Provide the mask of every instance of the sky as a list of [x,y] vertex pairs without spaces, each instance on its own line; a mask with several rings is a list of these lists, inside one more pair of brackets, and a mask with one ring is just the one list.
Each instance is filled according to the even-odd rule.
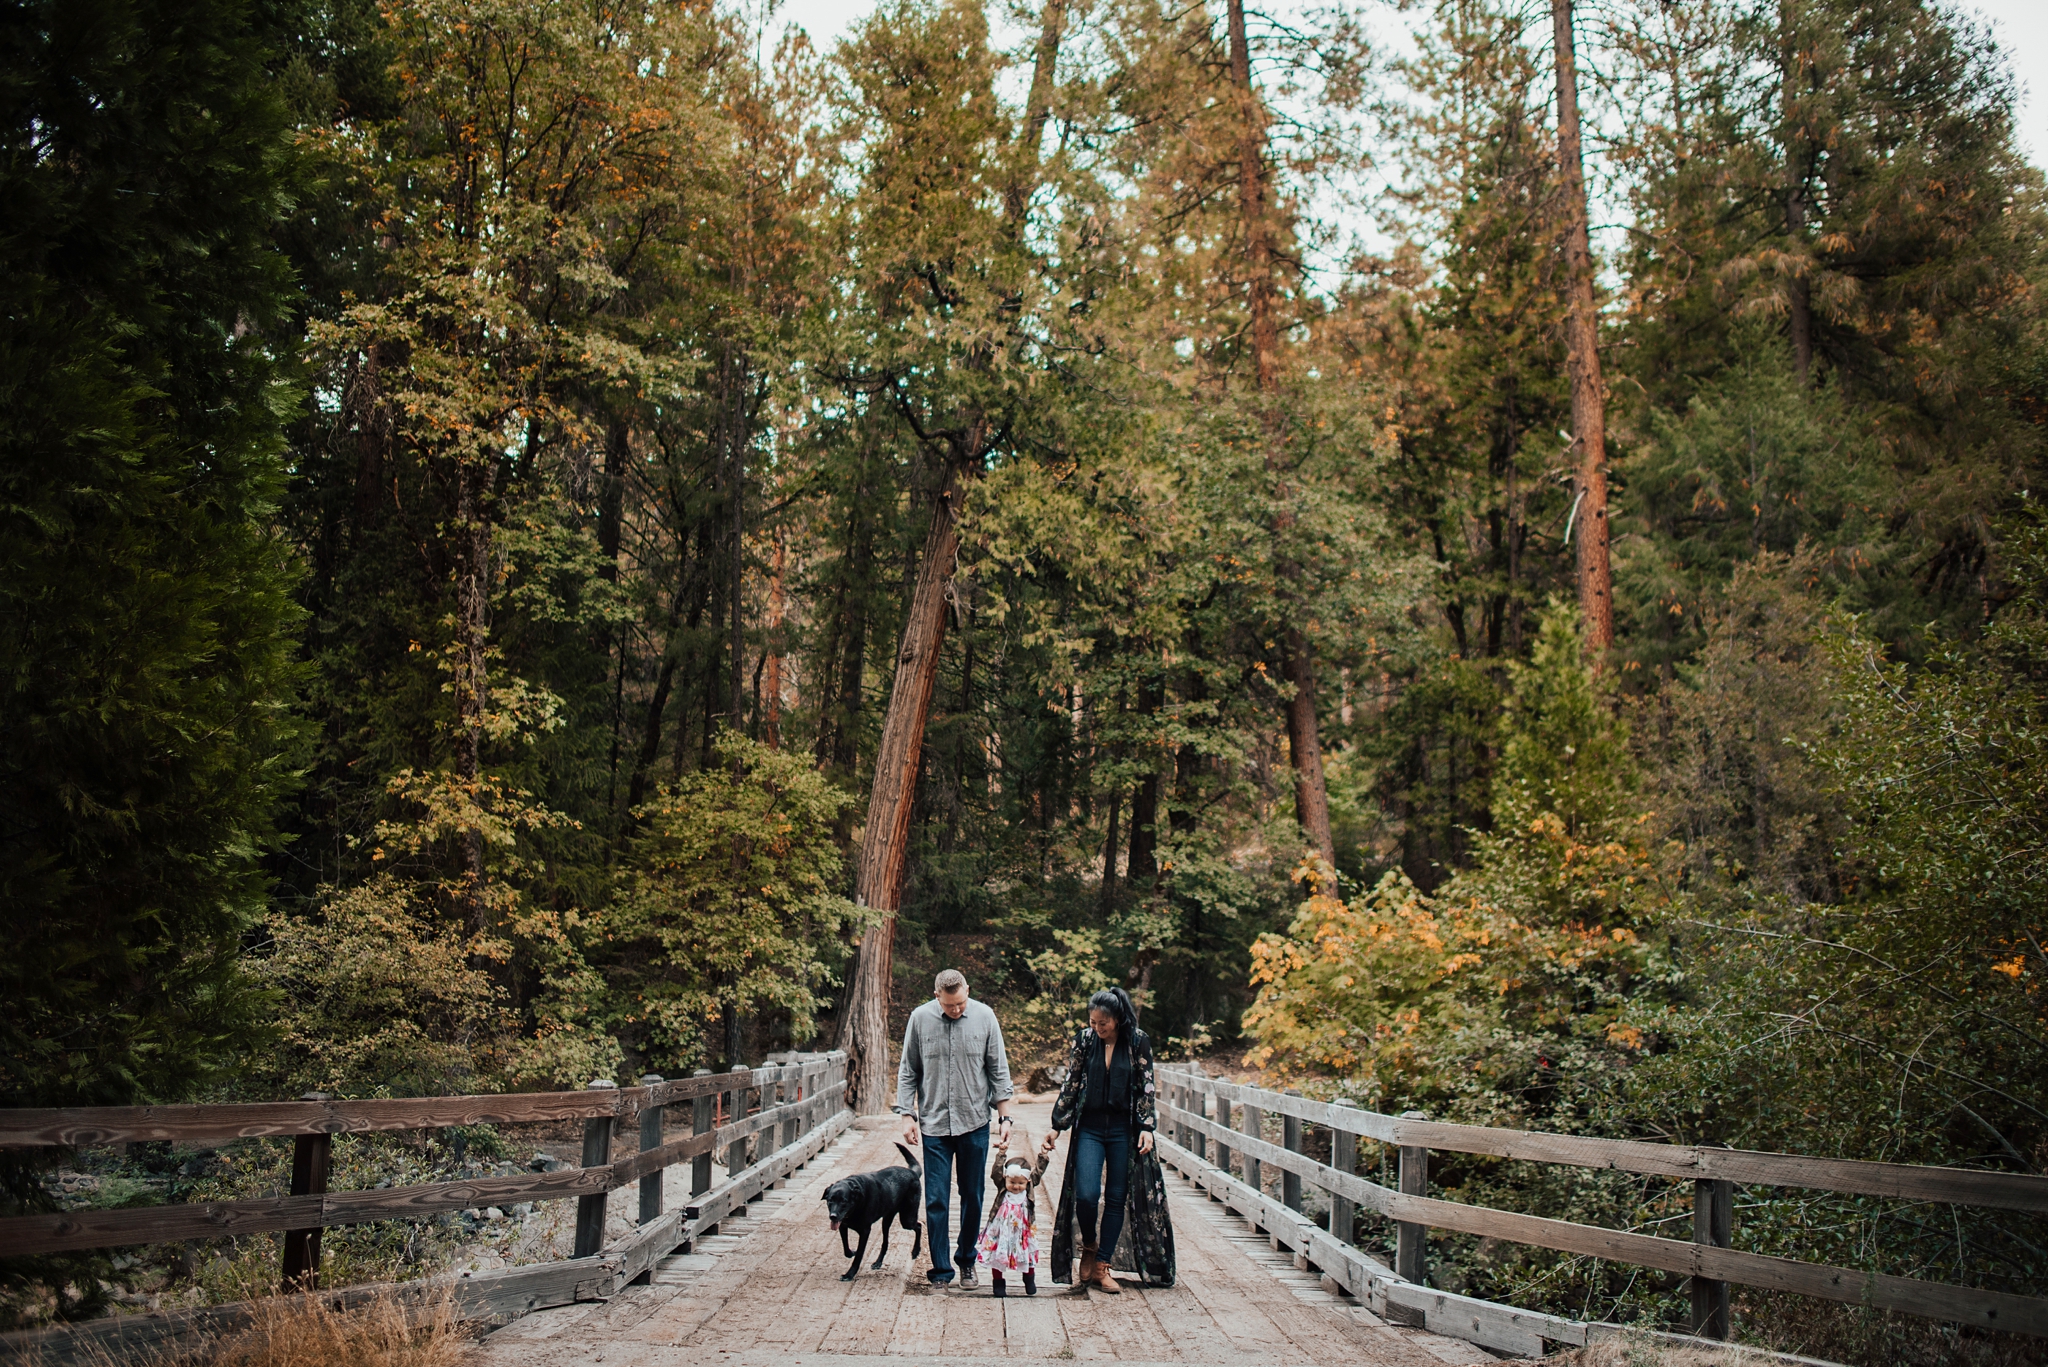
[[[2036,167],[2048,165],[2048,0],[1961,0],[1959,7],[1989,22],[2021,85],[2020,142]],[[873,8],[872,0],[784,0],[777,17],[783,22],[803,25],[819,48],[825,51],[856,19]]]

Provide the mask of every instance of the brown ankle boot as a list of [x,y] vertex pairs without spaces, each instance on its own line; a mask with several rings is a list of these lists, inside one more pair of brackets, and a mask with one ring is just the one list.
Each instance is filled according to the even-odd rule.
[[1085,1287],[1095,1282],[1099,1266],[1097,1255],[1097,1244],[1093,1241],[1084,1240],[1082,1244],[1078,1284]]
[[1114,1278],[1110,1263],[1098,1259],[1096,1263],[1096,1272],[1091,1282],[1094,1288],[1110,1295],[1121,1295],[1121,1288]]

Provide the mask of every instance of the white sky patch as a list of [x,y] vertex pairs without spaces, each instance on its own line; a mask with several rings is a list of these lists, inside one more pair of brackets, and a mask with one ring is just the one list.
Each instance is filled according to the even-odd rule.
[[[2048,97],[2040,87],[2048,84],[2048,0],[1960,0],[1955,8],[1988,24],[2018,81],[2018,144],[2036,168],[2048,163]],[[1370,171],[1362,183],[1334,185],[1305,206],[1310,213],[1343,226],[1342,238],[1373,251],[1386,252],[1394,244],[1367,208],[1379,175]],[[874,10],[874,0],[785,0],[777,8],[770,28],[802,25],[820,52],[827,52],[858,20]],[[1428,21],[1426,12],[1399,12],[1391,3],[1364,6],[1363,14],[1381,60],[1414,53],[1413,28]],[[1598,246],[1612,246],[1622,228],[1615,220],[1620,204],[1599,204],[1606,179],[1589,145],[1588,186],[1595,192],[1594,231]],[[1016,30],[1005,6],[991,6],[992,43],[1015,48],[1032,35]],[[1333,286],[1346,261],[1341,241],[1329,259],[1308,262],[1317,286]],[[1595,129],[1607,111],[1587,108],[1589,144],[1596,138]],[[1287,15],[1309,7],[1298,2],[1273,6],[1274,14]],[[1027,76],[1014,72],[1020,89],[1003,93],[1020,99]],[[1589,84],[1583,92],[1589,104],[1597,98],[1597,89]],[[1547,44],[1547,26],[1531,39]]]

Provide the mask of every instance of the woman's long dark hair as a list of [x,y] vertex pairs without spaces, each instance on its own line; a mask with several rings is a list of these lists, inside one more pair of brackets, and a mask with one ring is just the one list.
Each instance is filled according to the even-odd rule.
[[1124,989],[1112,986],[1099,991],[1092,996],[1088,1004],[1089,1011],[1100,1010],[1109,1015],[1116,1021],[1118,1042],[1129,1042],[1136,1033],[1138,1017],[1137,1009],[1132,999]]

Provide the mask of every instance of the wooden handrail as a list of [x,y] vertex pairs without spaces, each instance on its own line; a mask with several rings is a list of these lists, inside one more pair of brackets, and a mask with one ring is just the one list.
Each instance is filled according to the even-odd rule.
[[1165,1100],[1160,1116],[1392,1219],[1775,1290],[1788,1291],[2002,1330],[2048,1336],[2048,1300],[1870,1273],[1533,1216],[1402,1193],[1337,1169],[1267,1140],[1235,1131]]
[[[792,1081],[803,1082],[806,1096],[771,1106],[703,1133],[686,1136],[609,1163],[542,1174],[450,1181],[395,1188],[108,1210],[93,1210],[0,1218],[0,1249],[12,1256],[365,1223],[467,1209],[607,1194],[678,1162],[720,1149],[791,1120],[813,1123],[835,1108],[845,1092],[844,1057],[835,1053],[822,1059],[685,1080],[683,1098]],[[541,1095],[586,1097],[601,1102],[617,1095],[600,1089],[586,1093]],[[329,1103],[275,1103],[271,1109],[296,1111]],[[672,1084],[633,1090],[642,1094],[635,1107]],[[587,1108],[578,1114],[604,1116],[615,1111]],[[489,1101],[493,1098],[453,1098],[442,1101]],[[821,1087],[811,1085],[828,1076],[836,1079]],[[260,1136],[293,1132],[264,1129]]]
[[123,1142],[164,1141],[199,1142],[300,1135],[384,1132],[490,1123],[535,1123],[608,1116],[631,1117],[644,1107],[730,1091],[734,1086],[757,1087],[815,1073],[830,1065],[825,1059],[766,1066],[744,1074],[727,1073],[665,1082],[655,1086],[584,1091],[418,1098],[114,1107],[0,1109],[0,1149],[64,1146],[83,1147]]
[[[759,1158],[751,1167],[689,1200],[692,1204],[644,1223],[595,1255],[484,1271],[436,1275],[406,1283],[353,1287],[315,1294],[336,1308],[383,1294],[417,1298],[419,1304],[450,1297],[462,1319],[502,1320],[547,1307],[608,1298],[645,1273],[673,1249],[686,1249],[755,1197],[811,1159],[844,1131],[852,1116],[841,1106],[797,1139]],[[114,1316],[92,1321],[0,1335],[0,1360],[66,1363],[154,1358],[165,1348],[224,1331],[249,1320],[252,1302],[200,1309]],[[728,1088],[736,1074],[714,1075]]]
[[1157,1069],[1190,1090],[1384,1143],[1682,1179],[1709,1179],[1905,1199],[1936,1201],[2039,1213],[2048,1211],[2048,1177],[1996,1171],[1809,1157],[1780,1153],[1678,1145],[1412,1120],[1204,1076],[1163,1064]]

